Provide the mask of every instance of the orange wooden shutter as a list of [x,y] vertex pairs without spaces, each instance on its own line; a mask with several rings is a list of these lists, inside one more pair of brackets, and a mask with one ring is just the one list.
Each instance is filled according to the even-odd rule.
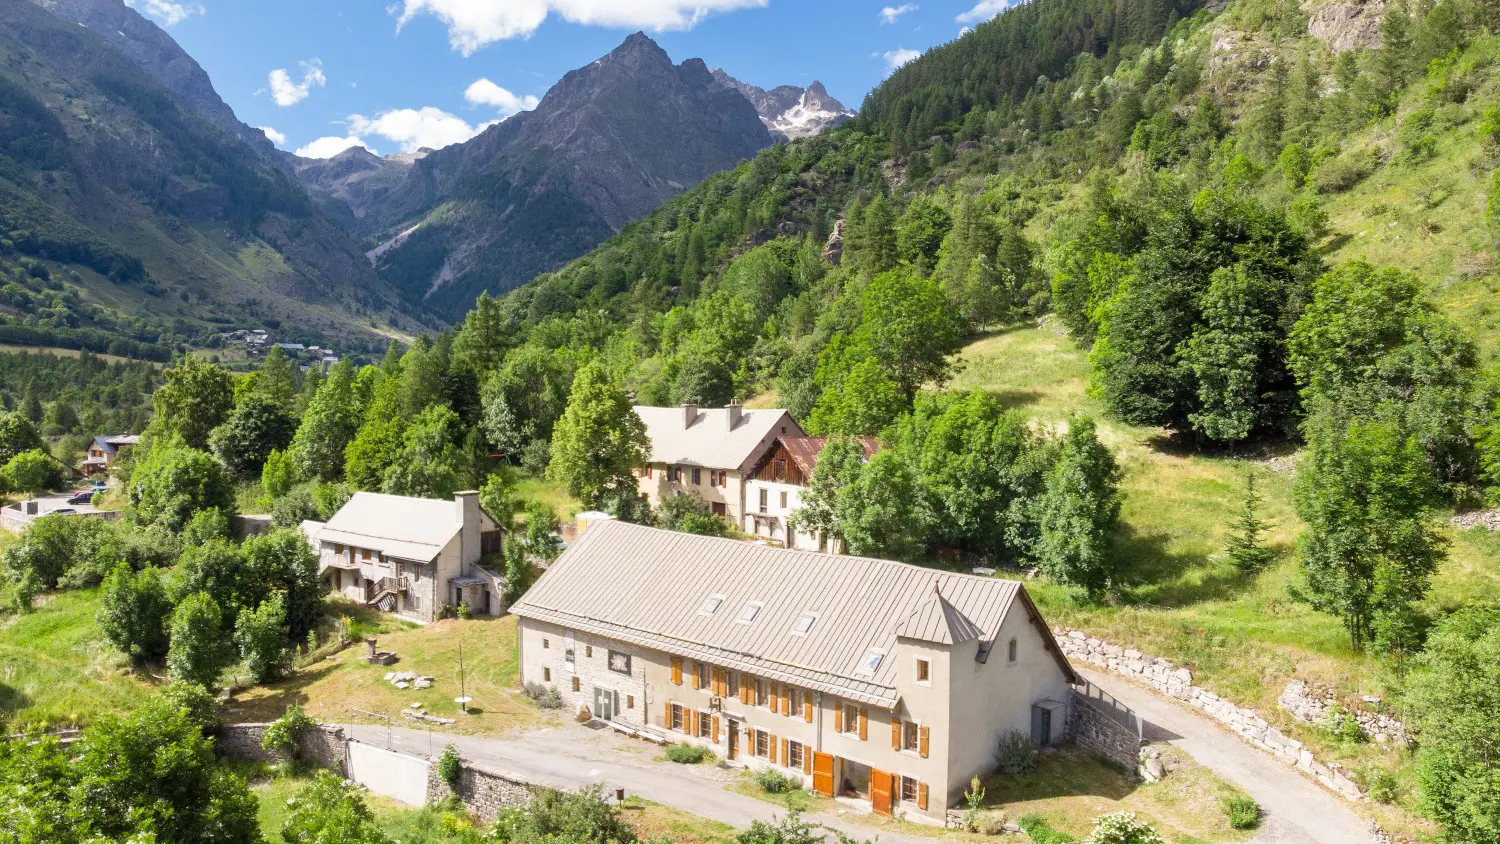
[[788,740],[784,738],[781,741],[781,754],[782,764],[788,766],[791,764],[788,752]]
[[699,664],[695,661],[692,666],[691,674],[692,676],[692,688],[696,689],[700,689],[699,670]]
[[861,741],[867,740],[868,736],[868,710],[862,707],[859,711],[859,720],[858,727],[859,737]]
[[928,758],[929,752],[930,728],[924,725],[919,728],[919,753],[922,758]]
[[670,701],[666,701],[664,704],[664,712],[663,727],[667,729],[671,729],[671,709],[672,705]]
[[811,694],[804,693],[803,698],[803,709],[804,721],[808,723],[812,723],[814,719],[813,704]]
[[804,747],[803,754],[803,763],[804,773],[810,775],[813,773],[813,753],[810,748]]
[[785,716],[790,716],[790,689],[785,684],[781,688],[781,714]]
[[773,763],[773,764],[777,762],[777,737],[773,734],[769,736],[768,749],[769,762]]
[[835,700],[835,732],[840,733],[844,732],[843,721],[843,712],[844,708],[841,702]]
[[892,748],[899,751],[902,747],[901,741],[902,737],[901,733],[902,727],[900,719],[893,717],[892,722]]
[[880,815],[887,816],[892,815],[892,778],[890,774],[879,770],[873,770],[870,779],[870,792],[873,812]]
[[720,720],[719,716],[715,715],[712,718],[712,740],[715,744],[719,743],[720,731]]
[[917,801],[919,809],[925,811],[928,807],[928,787],[926,783],[918,783],[918,797]]
[[675,685],[682,685],[683,661],[681,657],[672,657],[670,661],[671,663],[671,682]]

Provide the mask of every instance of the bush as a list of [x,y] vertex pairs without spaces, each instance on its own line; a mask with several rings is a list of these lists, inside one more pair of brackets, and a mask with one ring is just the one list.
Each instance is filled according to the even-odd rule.
[[1092,832],[1083,844],[1166,844],[1150,825],[1138,820],[1134,812],[1116,812],[1098,817]]
[[1324,720],[1320,726],[1322,731],[1330,738],[1336,741],[1354,744],[1363,742],[1365,737],[1355,716],[1335,702],[1329,706],[1325,713]]
[[555,687],[544,686],[538,683],[533,682],[525,684],[525,692],[538,706],[544,709],[559,709],[563,705],[560,693]]
[[1260,808],[1256,802],[1245,794],[1225,795],[1221,800],[1221,808],[1226,816],[1231,827],[1240,830],[1253,829],[1259,824]]
[[286,752],[295,759],[298,755],[298,744],[303,733],[316,727],[316,723],[297,704],[291,704],[286,710],[283,715],[267,727],[261,742],[262,749]]
[[221,723],[217,711],[218,705],[213,695],[200,685],[173,681],[167,684],[156,695],[165,705],[186,711],[190,720],[197,725],[207,734],[217,730]]
[[457,789],[462,767],[462,762],[460,754],[455,744],[449,743],[445,747],[438,761],[438,771],[444,782],[448,784],[450,788]]
[[167,659],[169,673],[174,679],[207,687],[212,685],[229,659],[229,651],[223,639],[222,612],[216,601],[207,593],[199,592],[183,598],[173,612],[170,630],[170,644]]
[[357,786],[328,771],[318,771],[311,783],[287,801],[287,814],[280,831],[281,841],[357,841],[363,844],[385,844],[390,840],[381,830]]
[[606,801],[599,785],[592,785],[578,792],[563,792],[544,788],[536,792],[527,806],[501,809],[491,833],[491,840],[502,842],[578,842],[585,844],[633,844],[639,840],[631,823],[623,816],[619,807]]
[[1317,190],[1321,193],[1341,193],[1350,189],[1360,182],[1370,173],[1372,169],[1368,154],[1351,152],[1323,162],[1314,172],[1312,179]]
[[291,654],[287,645],[288,637],[284,596],[278,593],[252,610],[241,610],[235,625],[234,638],[247,669],[255,682],[264,683],[279,678],[291,668]]
[[999,836],[1006,831],[1007,816],[1003,810],[995,809],[979,811],[971,821],[970,827],[971,831],[990,836]]
[[1039,814],[1028,814],[1018,818],[1017,823],[1035,844],[1077,844],[1077,839],[1071,835],[1052,829],[1046,820]]
[[755,782],[767,793],[774,794],[788,793],[799,789],[799,783],[796,779],[773,768],[761,768],[754,775]]
[[666,756],[671,761],[682,764],[696,764],[703,761],[709,755],[709,751],[705,748],[685,742],[679,742],[666,748]]
[[98,619],[101,628],[111,643],[134,660],[156,659],[166,655],[169,645],[168,633],[165,622],[174,608],[157,569],[152,568],[133,573],[129,564],[121,560],[105,583]]
[[1360,777],[1367,796],[1373,801],[1384,804],[1394,804],[1398,795],[1398,783],[1394,775],[1377,765],[1372,764],[1363,770]]
[[1001,738],[995,757],[1001,772],[1014,776],[1029,772],[1036,764],[1037,746],[1030,736],[1019,731],[1012,730]]

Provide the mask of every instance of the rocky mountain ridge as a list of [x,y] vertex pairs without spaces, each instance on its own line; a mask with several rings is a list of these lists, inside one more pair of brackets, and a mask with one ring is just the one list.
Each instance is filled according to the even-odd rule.
[[719,83],[740,93],[754,106],[764,125],[777,138],[787,140],[814,135],[852,119],[858,114],[831,96],[821,82],[815,80],[805,88],[785,84],[768,90],[737,80],[720,67],[710,71]]

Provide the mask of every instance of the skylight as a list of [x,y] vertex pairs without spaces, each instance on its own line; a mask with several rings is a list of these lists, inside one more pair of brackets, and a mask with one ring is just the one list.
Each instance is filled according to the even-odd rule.
[[792,630],[794,635],[804,635],[808,633],[816,618],[815,614],[809,612],[805,612],[798,617],[794,623]]
[[762,604],[758,602],[748,602],[742,609],[737,619],[737,623],[748,624],[754,621],[757,616]]
[[719,595],[714,595],[707,598],[700,607],[699,614],[710,616],[714,614],[723,602],[723,596]]
[[857,673],[873,675],[878,669],[882,662],[885,655],[883,651],[871,647],[863,656],[860,661],[858,668],[856,669]]

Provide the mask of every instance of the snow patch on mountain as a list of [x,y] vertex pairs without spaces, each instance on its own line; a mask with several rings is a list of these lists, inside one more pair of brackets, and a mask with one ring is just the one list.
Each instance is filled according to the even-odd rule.
[[733,78],[720,68],[710,71],[717,82],[740,93],[754,106],[762,122],[773,135],[787,140],[814,135],[853,118],[857,113],[830,96],[822,84],[816,80],[806,88],[791,86],[779,86],[768,91]]

